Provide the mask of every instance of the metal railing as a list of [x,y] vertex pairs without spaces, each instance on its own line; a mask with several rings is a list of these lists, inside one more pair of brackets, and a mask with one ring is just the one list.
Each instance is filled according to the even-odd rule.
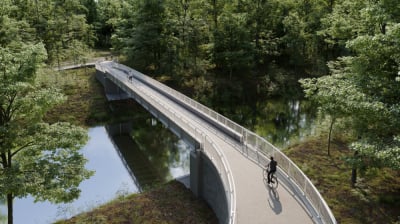
[[204,113],[238,133],[242,135],[242,147],[237,149],[245,156],[258,164],[259,166],[264,167],[268,161],[268,157],[273,156],[278,161],[280,169],[285,173],[288,180],[302,192],[304,199],[310,202],[318,217],[315,217],[323,223],[327,223],[336,224],[337,222],[331,210],[319,192],[308,177],[302,172],[300,168],[281,151],[266,140],[253,132],[232,121],[224,116],[205,106],[177,91],[133,69],[121,64],[114,63],[114,66],[125,71],[129,75],[133,75],[143,81],[174,97]]
[[[140,94],[143,99],[153,106],[157,110],[162,113],[177,124],[179,124],[180,128],[186,132],[191,134],[194,139],[200,143],[201,149],[213,163],[217,170],[225,189],[225,193],[228,203],[229,219],[229,223],[232,224],[236,223],[236,194],[233,177],[229,165],[223,152],[204,132],[194,126],[188,121],[163,102],[160,101],[144,91],[139,90],[135,94]],[[95,68],[106,74],[110,74],[109,78],[113,80],[117,84],[128,93],[132,91],[132,87],[139,89],[140,87],[134,85],[134,83],[130,82],[129,76],[134,69],[118,64],[113,64],[113,66],[119,69],[123,68],[127,75],[121,80],[111,75],[111,71],[108,71],[107,67],[100,65],[102,64],[97,63]]]

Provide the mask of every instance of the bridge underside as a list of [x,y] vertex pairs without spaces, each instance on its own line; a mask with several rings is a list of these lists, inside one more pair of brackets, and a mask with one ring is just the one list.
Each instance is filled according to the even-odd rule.
[[196,196],[204,199],[212,207],[218,218],[220,223],[229,223],[229,215],[228,202],[226,196],[224,187],[217,170],[210,159],[201,151],[199,150],[201,146],[198,140],[192,137],[190,133],[186,133],[183,129],[172,121],[160,111],[145,100],[138,94],[133,91],[122,89],[111,80],[106,77],[104,73],[97,71],[96,73],[96,77],[104,86],[106,96],[109,101],[129,99],[133,99],[146,109],[166,127],[170,130],[177,136],[188,144],[192,150],[190,158],[190,188]]
[[109,101],[129,99],[133,99],[137,102],[142,106],[161,122],[162,122],[164,126],[171,130],[174,134],[183,140],[193,149],[198,149],[200,146],[199,142],[194,139],[191,135],[187,133],[177,125],[173,122],[166,116],[133,91],[129,91],[129,94],[127,91],[123,90],[106,77],[104,73],[97,71],[96,74],[96,78],[103,84],[106,96]]

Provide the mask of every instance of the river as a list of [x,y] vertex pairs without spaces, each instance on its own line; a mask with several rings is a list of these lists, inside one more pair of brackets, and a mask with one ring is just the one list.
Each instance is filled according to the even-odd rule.
[[[189,174],[189,154],[190,150],[184,141],[180,140],[171,133],[155,120],[147,115],[147,117],[135,120],[132,130],[135,140],[131,144],[125,145],[126,141],[119,136],[114,136],[113,141],[107,132],[106,127],[102,126],[90,128],[88,133],[90,138],[87,144],[81,150],[82,154],[87,158],[86,168],[95,171],[95,175],[80,184],[81,193],[80,197],[71,203],[63,204],[52,204],[48,202],[40,202],[34,203],[34,199],[30,197],[14,200],[14,224],[40,224],[51,223],[59,219],[68,218],[83,211],[89,210],[116,197],[138,192],[140,188],[145,188],[147,185],[171,180],[175,178],[179,178]],[[130,167],[129,158],[121,159],[120,154],[127,155],[133,152],[136,156],[140,153],[142,154],[140,164],[145,164],[145,170],[139,172],[140,167],[134,165]],[[4,204],[0,206],[2,218],[0,223],[5,223],[4,215],[6,214],[6,208]],[[139,182],[135,182],[129,170],[132,170]],[[124,165],[124,161],[128,161],[129,169]],[[143,183],[143,187],[137,185]]]
[[[95,175],[81,183],[80,188],[82,192],[80,198],[70,203],[57,205],[46,202],[34,202],[33,198],[29,197],[15,200],[14,205],[14,224],[22,224],[51,223],[59,219],[68,218],[83,211],[86,211],[119,196],[137,192],[151,185],[189,175],[189,158],[190,148],[186,143],[175,136],[159,122],[144,110],[139,110],[134,119],[122,125],[129,125],[129,132],[122,134],[110,134],[108,130],[118,128],[122,124],[116,124],[89,128],[90,139],[85,147],[81,148],[82,154],[88,159],[87,169],[95,171]],[[303,139],[314,132],[314,113],[311,106],[307,102],[296,100],[270,100],[256,103],[250,108],[245,106],[236,106],[232,108],[220,107],[215,110],[223,112],[229,117],[265,138],[280,148],[284,148],[292,143]],[[0,212],[4,222],[4,214],[6,214],[6,208],[3,203],[0,207]]]

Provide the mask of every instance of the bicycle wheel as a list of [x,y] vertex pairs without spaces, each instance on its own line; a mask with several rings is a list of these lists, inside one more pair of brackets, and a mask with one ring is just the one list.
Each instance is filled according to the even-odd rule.
[[269,172],[268,168],[264,168],[266,169],[263,169],[263,178],[267,180],[268,178],[268,170]]
[[276,189],[278,186],[278,180],[276,176],[275,175],[274,173],[272,177],[272,182],[270,184],[272,188]]

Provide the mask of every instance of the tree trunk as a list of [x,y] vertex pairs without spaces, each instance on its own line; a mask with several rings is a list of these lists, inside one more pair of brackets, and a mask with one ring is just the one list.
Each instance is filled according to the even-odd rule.
[[10,193],[8,193],[7,196],[7,201],[8,217],[8,224],[13,224],[13,195]]
[[[357,170],[356,165],[353,164],[351,178],[351,186],[354,188],[357,181]],[[358,155],[358,151],[355,151],[354,154],[354,159],[357,159]]]
[[334,121],[335,123],[335,118],[332,118],[329,131],[328,138],[328,156],[330,156],[330,150],[331,138],[333,127]]
[[213,0],[213,17],[215,29],[216,31],[218,27],[218,22],[217,7],[217,0]]
[[354,189],[355,185],[357,178],[357,169],[353,167],[352,169],[351,178],[351,185]]
[[330,0],[329,3],[329,12],[332,12],[333,10],[333,8],[334,0]]

